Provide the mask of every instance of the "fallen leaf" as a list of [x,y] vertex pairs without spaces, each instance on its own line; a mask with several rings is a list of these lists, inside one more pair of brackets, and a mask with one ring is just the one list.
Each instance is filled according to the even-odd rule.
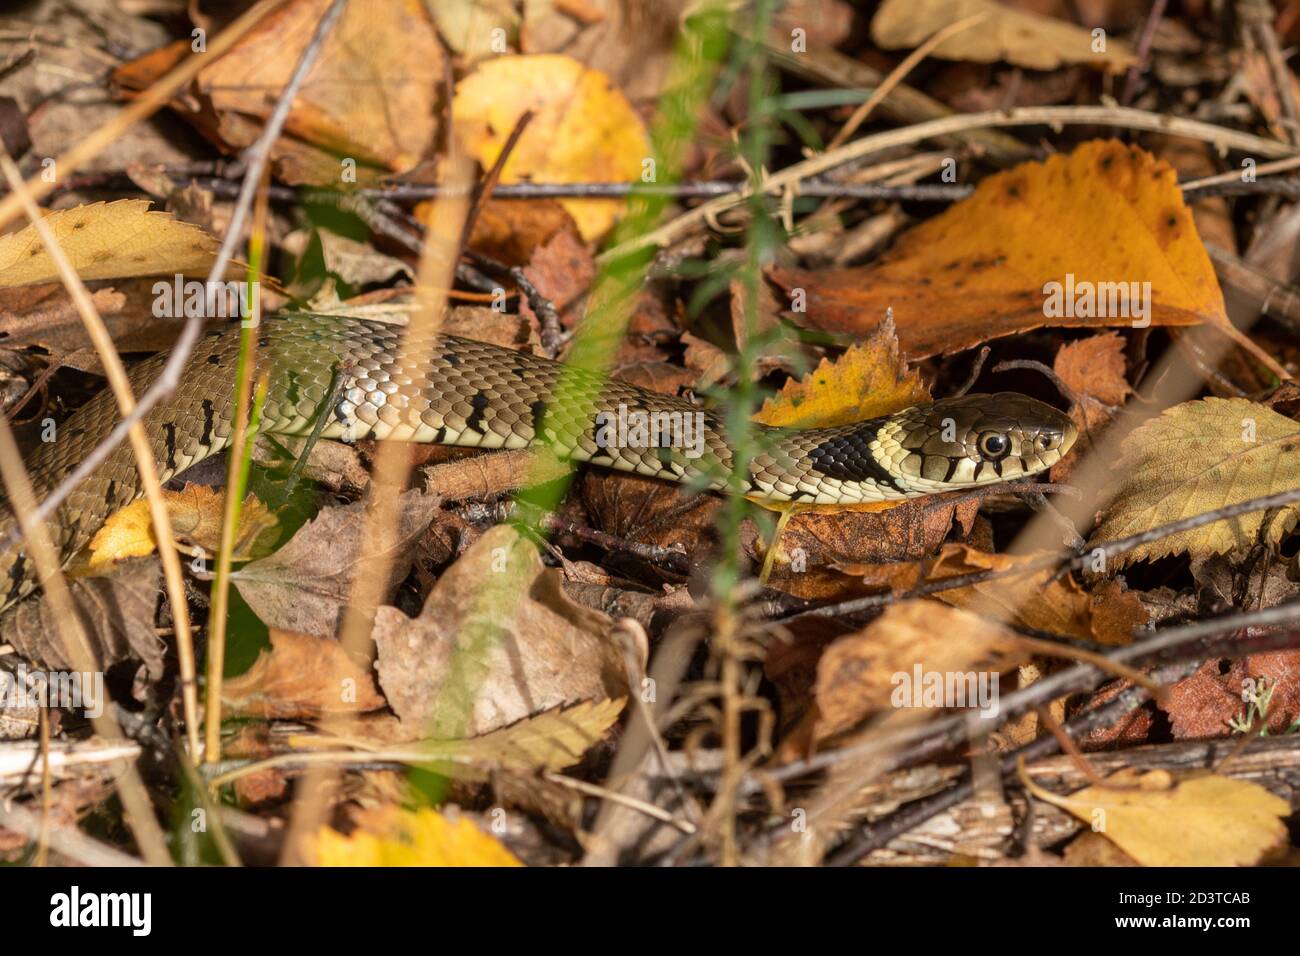
[[862,421],[891,413],[907,407],[932,400],[929,391],[916,370],[910,370],[900,352],[892,321],[887,318],[869,334],[865,341],[851,346],[835,360],[823,359],[816,369],[798,381],[790,379],[778,394],[766,400],[752,420],[765,425],[798,429],[828,427]]
[[[466,150],[486,167],[494,164],[521,116],[529,110],[535,114],[502,169],[500,182],[624,182],[641,179],[643,162],[650,158],[650,147],[644,124],[624,97],[602,72],[589,69],[575,60],[563,55],[507,56],[482,62],[474,72],[457,84],[453,105],[454,124]],[[562,199],[562,205],[571,213],[584,239],[592,242],[602,237],[620,214],[625,202],[617,199]]]
[[1065,797],[1046,791],[1025,779],[1033,795],[1063,809],[1091,826],[1144,866],[1253,866],[1286,842],[1287,829],[1282,820],[1292,812],[1289,803],[1256,783],[1210,774],[1174,782],[1166,771],[1155,771],[1139,776],[1132,771],[1121,771],[1107,778],[1108,787],[1091,786]]
[[[325,184],[363,181],[367,167],[408,170],[432,150],[438,135],[446,57],[435,27],[421,0],[395,0],[379,4],[348,4],[328,37],[292,104],[282,134],[271,147],[278,179],[290,183],[317,182]],[[171,107],[235,153],[258,138],[331,0],[292,0],[262,18],[231,50],[200,71],[186,95],[173,100]],[[115,78],[127,89],[142,90],[171,66],[175,43],[117,71]],[[190,39],[179,42],[180,53],[189,53]]]
[[[181,491],[172,491],[164,489],[162,493],[177,541],[200,548],[211,554],[219,550],[225,498],[223,492],[205,485],[187,484]],[[151,554],[156,548],[148,500],[142,498],[112,514],[90,541],[88,565],[93,571],[103,569],[123,559]],[[278,521],[255,496],[250,494],[243,502],[233,556],[235,561],[246,561],[263,550],[268,540],[278,531]]]
[[[1127,644],[1132,640],[1132,622],[1144,622],[1147,616],[1136,593],[1118,590],[1109,594],[1100,613],[1090,594],[1071,577],[1054,578],[1050,568],[999,578],[934,593],[933,598],[991,619],[1004,621],[1028,628],[1114,645]],[[925,580],[930,582],[986,570],[998,573],[1041,560],[1042,554],[1007,555],[984,552],[963,544],[948,543],[925,570]],[[845,565],[838,568],[846,575],[860,576],[866,583],[889,586],[895,593],[903,593],[918,584],[921,568],[919,563],[872,565]],[[1123,601],[1123,607],[1110,606]]]
[[411,811],[394,804],[356,812],[357,829],[345,836],[329,827],[322,827],[311,842],[310,852],[317,866],[409,866],[464,867],[475,866],[507,867],[523,866],[515,856],[466,817],[458,814],[453,818],[425,806]]
[[[161,592],[161,567],[156,559],[126,561],[107,574],[68,579],[69,590],[90,639],[92,651],[101,670],[123,660],[141,660],[153,680],[160,679],[164,671],[165,644],[156,631],[155,619]],[[60,641],[59,615],[42,593],[39,598],[22,601],[0,615],[0,640],[13,646],[22,657],[39,662],[52,669],[74,670],[74,658]]]
[[369,670],[352,660],[337,641],[270,629],[270,649],[261,651],[247,672],[222,684],[222,700],[231,710],[242,715],[272,719],[315,718],[324,715],[361,713],[382,708],[386,703],[376,690]]
[[526,54],[562,54],[608,75],[630,100],[636,102],[653,100],[659,96],[668,75],[688,4],[682,0],[657,0],[653,3],[630,3],[625,0],[582,0],[581,4],[560,0],[524,0],[520,37],[521,51]]
[[325,638],[334,636],[342,609],[349,604],[355,574],[372,572],[375,565],[382,563],[390,568],[385,600],[408,573],[416,545],[438,509],[438,497],[412,490],[402,494],[399,509],[399,525],[391,548],[385,553],[368,532],[370,524],[365,501],[323,510],[271,556],[251,562],[230,575],[233,582],[256,615],[270,627]]
[[1085,458],[1132,390],[1125,377],[1124,339],[1116,332],[1107,332],[1066,344],[1058,352],[1052,369],[1070,390],[1073,400],[1068,413],[1078,430],[1078,441],[1067,457],[1052,467],[1050,477],[1053,482],[1067,482],[1077,463]]
[[1258,709],[1252,714],[1250,697],[1267,696],[1267,714],[1258,728],[1275,734],[1288,732],[1300,717],[1300,652],[1283,651],[1252,654],[1232,661],[1224,673],[1221,659],[1207,660],[1194,674],[1171,687],[1162,707],[1168,715],[1173,736],[1180,739],[1202,739],[1228,736],[1233,730],[1233,724],[1248,723],[1259,717]]
[[395,607],[378,608],[373,633],[378,653],[375,665],[384,694],[401,720],[423,729],[423,737],[456,738],[482,734],[556,706],[627,695],[624,653],[611,635],[611,620],[604,614],[576,605],[563,594],[560,572],[544,567],[535,547],[507,525],[498,525],[484,534],[437,580],[418,618],[409,618]]
[[[218,242],[198,227],[178,221],[171,213],[149,210],[149,201],[132,199],[88,204],[48,213],[44,218],[70,262],[84,281],[161,274],[206,274],[215,260]],[[59,272],[31,224],[0,239],[0,286],[15,286],[59,280]]]
[[858,336],[879,324],[892,307],[900,345],[911,359],[958,352],[987,340],[1044,326],[1181,325],[1209,322],[1240,341],[1228,320],[1217,279],[1178,187],[1174,170],[1142,150],[1111,140],[1085,143],[1068,156],[1055,156],[1043,163],[1028,163],[984,179],[971,197],[904,234],[889,253],[868,267],[810,272],[776,266],[769,274],[806,312],[793,313],[800,325]]
[[[1300,423],[1249,400],[1209,398],[1177,405],[1132,432],[1123,442],[1120,461],[1116,464],[1117,486],[1109,509],[1092,536],[1093,545],[1145,531],[1179,519],[1255,498],[1300,487]],[[1261,539],[1274,545],[1294,526],[1300,506],[1291,506],[1275,512],[1256,511],[1144,543],[1110,559],[1115,566],[1186,552],[1203,557],[1251,546]]]
[[[986,718],[997,714],[999,675],[1029,658],[1014,632],[997,622],[929,600],[911,600],[888,606],[882,615],[864,629],[835,641],[826,649],[818,665],[815,696],[819,714],[814,726],[814,739],[821,740],[859,724],[867,715],[892,709],[968,707]],[[945,689],[959,696],[946,696]]]
[[987,0],[884,0],[871,23],[872,39],[884,49],[913,48],[946,26],[982,13],[985,19],[941,42],[929,55],[940,58],[985,63],[999,61],[1034,70],[1054,70],[1065,64],[1078,63],[1097,66],[1110,72],[1120,72],[1135,60],[1129,46],[1103,33],[1099,50],[1093,32],[1078,25]]

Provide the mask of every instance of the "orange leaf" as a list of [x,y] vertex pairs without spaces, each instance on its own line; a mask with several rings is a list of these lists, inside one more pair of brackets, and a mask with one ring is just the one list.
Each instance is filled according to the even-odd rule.
[[913,358],[958,352],[983,341],[1043,326],[1078,327],[1214,324],[1246,346],[1231,330],[1215,274],[1177,184],[1175,170],[1143,151],[1115,141],[1094,141],[1042,163],[1027,163],[984,180],[971,197],[905,234],[882,260],[868,267],[816,272],[777,268],[770,273],[800,307],[806,295],[806,314],[794,313],[801,323],[832,332],[858,334],[875,326],[892,307],[901,347]]

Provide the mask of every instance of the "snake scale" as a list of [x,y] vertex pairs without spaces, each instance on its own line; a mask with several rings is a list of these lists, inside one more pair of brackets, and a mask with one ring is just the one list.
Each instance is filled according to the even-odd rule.
[[[262,432],[305,436],[324,413],[323,437],[385,438],[489,449],[516,449],[531,446],[540,431],[558,453],[582,462],[674,481],[697,480],[715,490],[724,489],[734,460],[720,419],[688,401],[571,369],[537,356],[451,335],[403,341],[403,327],[354,317],[292,313],[265,319],[259,329],[258,366],[270,369]],[[764,450],[752,458],[744,481],[748,497],[770,503],[839,504],[903,499],[1032,475],[1050,467],[1067,452],[1077,434],[1071,420],[1056,409],[1022,395],[1005,393],[962,397],[911,407],[885,417],[838,427],[789,431],[762,428]],[[239,327],[206,332],[188,361],[178,390],[148,413],[144,425],[163,480],[226,448],[233,418],[232,384],[239,347]],[[49,527],[65,562],[87,543],[109,515],[143,494],[132,454],[125,442],[61,505]],[[107,390],[90,399],[27,462],[38,497],[57,485],[120,420],[115,402]],[[9,606],[35,589],[34,568],[16,547],[0,557],[0,608]],[[165,355],[138,364],[129,374],[136,395],[158,376]],[[666,427],[656,433],[614,426],[651,418]],[[690,440],[673,446],[671,425]],[[7,535],[15,521],[6,513],[0,531]]]

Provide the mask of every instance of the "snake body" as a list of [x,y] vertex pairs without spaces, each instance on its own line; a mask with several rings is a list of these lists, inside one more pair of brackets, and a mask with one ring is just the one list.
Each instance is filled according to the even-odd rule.
[[[689,401],[575,370],[550,360],[467,338],[410,335],[401,327],[354,317],[293,313],[265,319],[258,331],[258,363],[270,373],[261,431],[275,435],[307,435],[323,414],[322,437],[395,439],[489,449],[524,449],[542,437],[563,457],[637,474],[725,489],[734,458],[720,419]],[[838,427],[792,431],[760,428],[762,451],[751,459],[743,483],[746,496],[769,503],[836,504],[896,500],[1027,476],[1043,471],[1061,458],[1075,439],[1074,425],[1060,411],[1022,395],[1007,393],[950,399],[908,408],[889,416]],[[148,413],[143,422],[163,480],[227,448],[233,419],[232,385],[239,348],[239,327],[208,332],[195,348],[176,391]],[[72,493],[49,525],[65,561],[84,546],[109,515],[143,494],[131,450],[124,443]],[[60,483],[120,420],[116,403],[106,390],[83,405],[27,463],[38,497]],[[37,586],[30,560],[14,548],[0,557],[0,609],[18,601]],[[138,364],[129,376],[138,395],[159,375],[165,355]],[[636,423],[659,423],[659,437]],[[7,534],[15,522],[6,514],[0,532]]]

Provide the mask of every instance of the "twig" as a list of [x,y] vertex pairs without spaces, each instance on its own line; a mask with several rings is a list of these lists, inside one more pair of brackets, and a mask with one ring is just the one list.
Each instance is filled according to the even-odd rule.
[[504,166],[510,157],[527,127],[535,115],[532,110],[526,110],[520,115],[491,168],[474,190],[473,198],[463,226],[459,248],[464,248],[468,246],[480,210],[497,186]]
[[848,140],[871,114],[875,107],[888,96],[924,58],[949,38],[968,29],[984,20],[988,13],[980,12],[941,28],[933,34],[899,63],[874,90],[868,100],[858,107],[848,121],[828,144],[827,149],[834,150]]
[[1143,27],[1135,53],[1135,62],[1130,66],[1120,100],[1121,105],[1126,106],[1132,102],[1140,77],[1147,67],[1150,50],[1158,26],[1164,14],[1167,0],[1153,0],[1152,7]]
[[962,397],[971,389],[981,373],[983,366],[992,350],[986,345],[981,347],[975,358],[968,376],[963,385],[953,393],[952,397]]

